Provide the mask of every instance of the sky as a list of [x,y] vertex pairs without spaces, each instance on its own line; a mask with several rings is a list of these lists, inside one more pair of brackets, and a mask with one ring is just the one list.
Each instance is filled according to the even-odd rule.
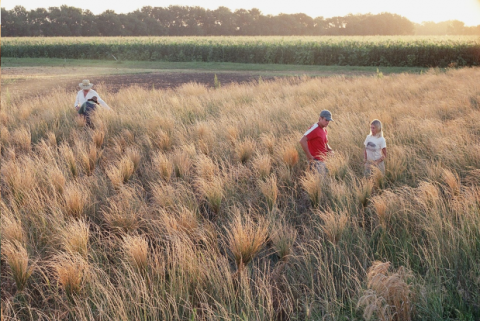
[[8,10],[17,5],[23,5],[27,10],[39,8],[58,7],[64,4],[83,9],[88,9],[95,14],[99,14],[109,9],[119,13],[128,13],[145,6],[160,7],[167,7],[171,5],[198,6],[208,9],[215,9],[221,6],[229,7],[232,11],[239,9],[247,9],[258,8],[264,14],[278,15],[280,13],[304,13],[312,17],[322,16],[326,18],[337,16],[344,16],[348,14],[364,14],[368,13],[377,14],[383,12],[395,13],[405,17],[413,22],[420,23],[424,21],[440,22],[450,20],[459,20],[464,22],[466,26],[473,26],[480,25],[480,0],[329,0],[266,0],[262,1],[254,0],[233,1],[229,0],[164,0],[106,1],[90,0],[75,1],[69,0],[44,0],[40,2],[36,0],[3,0],[0,5]]

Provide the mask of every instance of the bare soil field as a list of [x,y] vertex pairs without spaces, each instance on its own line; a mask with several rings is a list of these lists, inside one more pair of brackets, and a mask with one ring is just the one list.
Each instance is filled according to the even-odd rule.
[[303,75],[311,77],[352,76],[365,76],[374,75],[373,72],[358,71],[338,72],[331,71],[293,72],[289,71],[275,72],[243,71],[210,71],[188,70],[161,70],[131,69],[121,68],[117,69],[107,68],[74,68],[50,67],[2,67],[2,74],[1,85],[3,89],[25,95],[34,95],[54,89],[63,89],[69,91],[77,90],[78,83],[83,79],[88,78],[93,84],[101,84],[113,92],[117,92],[123,88],[133,86],[161,89],[174,88],[186,83],[193,82],[203,84],[209,87],[214,87],[214,76],[217,75],[218,81],[223,85],[235,83],[241,84],[259,80],[260,76],[264,80],[270,80],[287,77],[297,77]]

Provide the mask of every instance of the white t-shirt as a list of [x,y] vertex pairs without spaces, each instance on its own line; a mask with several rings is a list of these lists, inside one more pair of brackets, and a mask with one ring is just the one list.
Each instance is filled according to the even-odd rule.
[[367,155],[367,160],[372,161],[379,160],[382,156],[382,149],[387,147],[386,146],[386,142],[384,137],[377,137],[369,135],[368,135],[364,143]]

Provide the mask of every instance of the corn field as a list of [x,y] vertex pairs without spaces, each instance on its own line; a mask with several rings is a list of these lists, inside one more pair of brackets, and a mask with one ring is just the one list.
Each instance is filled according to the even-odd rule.
[[270,64],[329,65],[417,67],[480,66],[480,45],[479,38],[474,36],[424,37],[404,36],[388,37],[353,37],[149,37],[65,38],[2,38],[2,56],[24,58],[104,59],[185,62],[197,61],[202,62],[224,62]]
[[[94,129],[87,128],[68,102],[76,93],[53,89],[47,98],[32,96],[28,98],[2,91],[0,116],[1,170],[1,296],[2,320],[469,320],[480,320],[480,74],[474,67],[443,72],[433,69],[422,75],[405,74],[380,77],[309,79],[292,79],[208,88],[191,82],[173,90],[150,90],[133,87],[114,93],[106,86],[95,88],[115,111],[98,110],[93,118]],[[336,153],[327,160],[327,178],[310,171],[298,140],[317,121],[320,110],[329,108],[335,120],[328,126],[329,142]],[[363,144],[371,119],[381,119],[387,144],[386,173],[363,178]]]

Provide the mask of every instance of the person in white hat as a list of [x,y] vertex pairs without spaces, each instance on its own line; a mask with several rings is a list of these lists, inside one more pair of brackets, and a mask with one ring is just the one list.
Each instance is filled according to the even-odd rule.
[[79,83],[79,86],[81,89],[77,94],[74,107],[75,107],[77,111],[78,111],[83,104],[90,99],[95,96],[97,97],[97,100],[100,105],[105,108],[109,110],[111,110],[111,108],[101,99],[99,95],[95,90],[91,89],[93,85],[89,80],[86,79]]

